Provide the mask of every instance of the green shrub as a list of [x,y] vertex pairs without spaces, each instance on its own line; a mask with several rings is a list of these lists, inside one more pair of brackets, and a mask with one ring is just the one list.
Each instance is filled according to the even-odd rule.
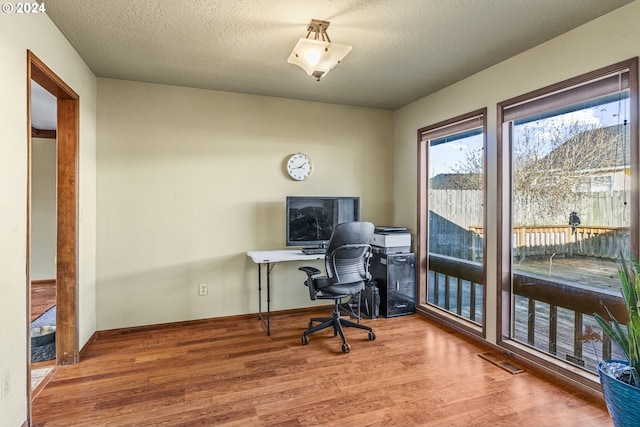
[[619,268],[619,275],[622,286],[622,292],[627,308],[629,321],[626,327],[620,324],[606,307],[605,308],[612,322],[608,321],[598,314],[594,314],[594,316],[601,327],[620,348],[625,355],[631,368],[631,373],[630,384],[640,388],[640,297],[640,265],[636,259],[632,256],[629,261],[622,257]]

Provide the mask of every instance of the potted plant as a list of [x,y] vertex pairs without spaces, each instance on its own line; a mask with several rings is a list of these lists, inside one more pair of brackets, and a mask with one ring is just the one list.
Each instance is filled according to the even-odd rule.
[[627,360],[602,360],[598,366],[598,371],[606,404],[609,412],[616,427],[640,426],[640,281],[640,264],[633,256],[628,263],[623,256],[619,268],[619,276],[621,280],[622,292],[625,301],[629,322],[623,326],[611,313],[608,308],[604,307],[611,322],[594,313],[595,319],[612,341],[618,345],[624,354]]

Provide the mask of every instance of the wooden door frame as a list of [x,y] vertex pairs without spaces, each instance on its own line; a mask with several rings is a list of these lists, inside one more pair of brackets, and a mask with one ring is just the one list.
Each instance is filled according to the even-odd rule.
[[[57,163],[56,171],[57,179],[56,307],[56,364],[61,365],[68,365],[77,363],[79,359],[79,345],[77,316],[78,300],[78,176],[79,163],[78,154],[79,130],[79,96],[45,64],[30,51],[27,51],[27,89],[28,181],[27,216],[27,287],[28,293],[27,316],[29,320],[31,303],[30,296],[30,279],[31,197],[31,153],[32,147],[31,134],[31,81],[33,80],[57,98],[57,139],[56,143]],[[29,347],[28,355],[32,354]]]

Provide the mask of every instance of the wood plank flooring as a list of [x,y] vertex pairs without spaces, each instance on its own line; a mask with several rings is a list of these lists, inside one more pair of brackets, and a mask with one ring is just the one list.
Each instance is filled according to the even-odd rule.
[[194,426],[202,425],[247,426],[511,426],[613,426],[602,398],[577,391],[530,372],[512,374],[478,356],[490,350],[417,315],[362,321],[374,327],[378,339],[369,342],[366,331],[347,329],[346,334],[351,347],[350,354],[341,354],[339,339],[326,330],[311,336],[308,346],[301,345],[301,335],[311,315],[326,314],[322,309],[272,315],[272,335],[268,338],[254,315],[103,333],[84,350],[82,360],[77,365],[57,367],[54,376],[33,402],[32,422],[34,426]]
[[[41,281],[33,281],[31,284],[31,305],[30,320],[32,322],[56,304],[56,280],[43,280]],[[42,362],[30,363],[31,375],[31,382],[30,386],[32,399],[35,398],[48,382],[55,368],[55,359]]]
[[56,304],[56,283],[54,279],[49,281],[35,281],[31,283],[31,306],[30,321],[34,320]]

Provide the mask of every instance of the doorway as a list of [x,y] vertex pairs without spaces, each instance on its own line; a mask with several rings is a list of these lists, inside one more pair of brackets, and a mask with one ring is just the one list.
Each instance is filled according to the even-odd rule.
[[[32,88],[31,81],[35,82],[56,98],[56,162],[55,166],[56,188],[55,203],[56,217],[55,232],[56,236],[55,250],[56,358],[56,364],[63,365],[75,364],[78,360],[79,352],[77,314],[78,285],[78,158],[79,124],[79,96],[32,52],[27,51],[28,176],[27,230],[27,313],[29,326],[31,314],[31,278],[30,271],[32,259],[31,237],[32,231],[32,189],[31,174],[33,149],[31,116]],[[31,357],[31,341],[28,339],[28,356]]]
[[56,154],[57,98],[43,88],[36,82],[31,80],[31,113],[30,200],[31,211],[30,222],[30,258],[29,267],[31,291],[31,361],[32,389],[36,388],[44,372],[50,371],[51,365],[55,364],[56,350],[55,336],[56,314],[56,276],[57,216],[57,158]]

